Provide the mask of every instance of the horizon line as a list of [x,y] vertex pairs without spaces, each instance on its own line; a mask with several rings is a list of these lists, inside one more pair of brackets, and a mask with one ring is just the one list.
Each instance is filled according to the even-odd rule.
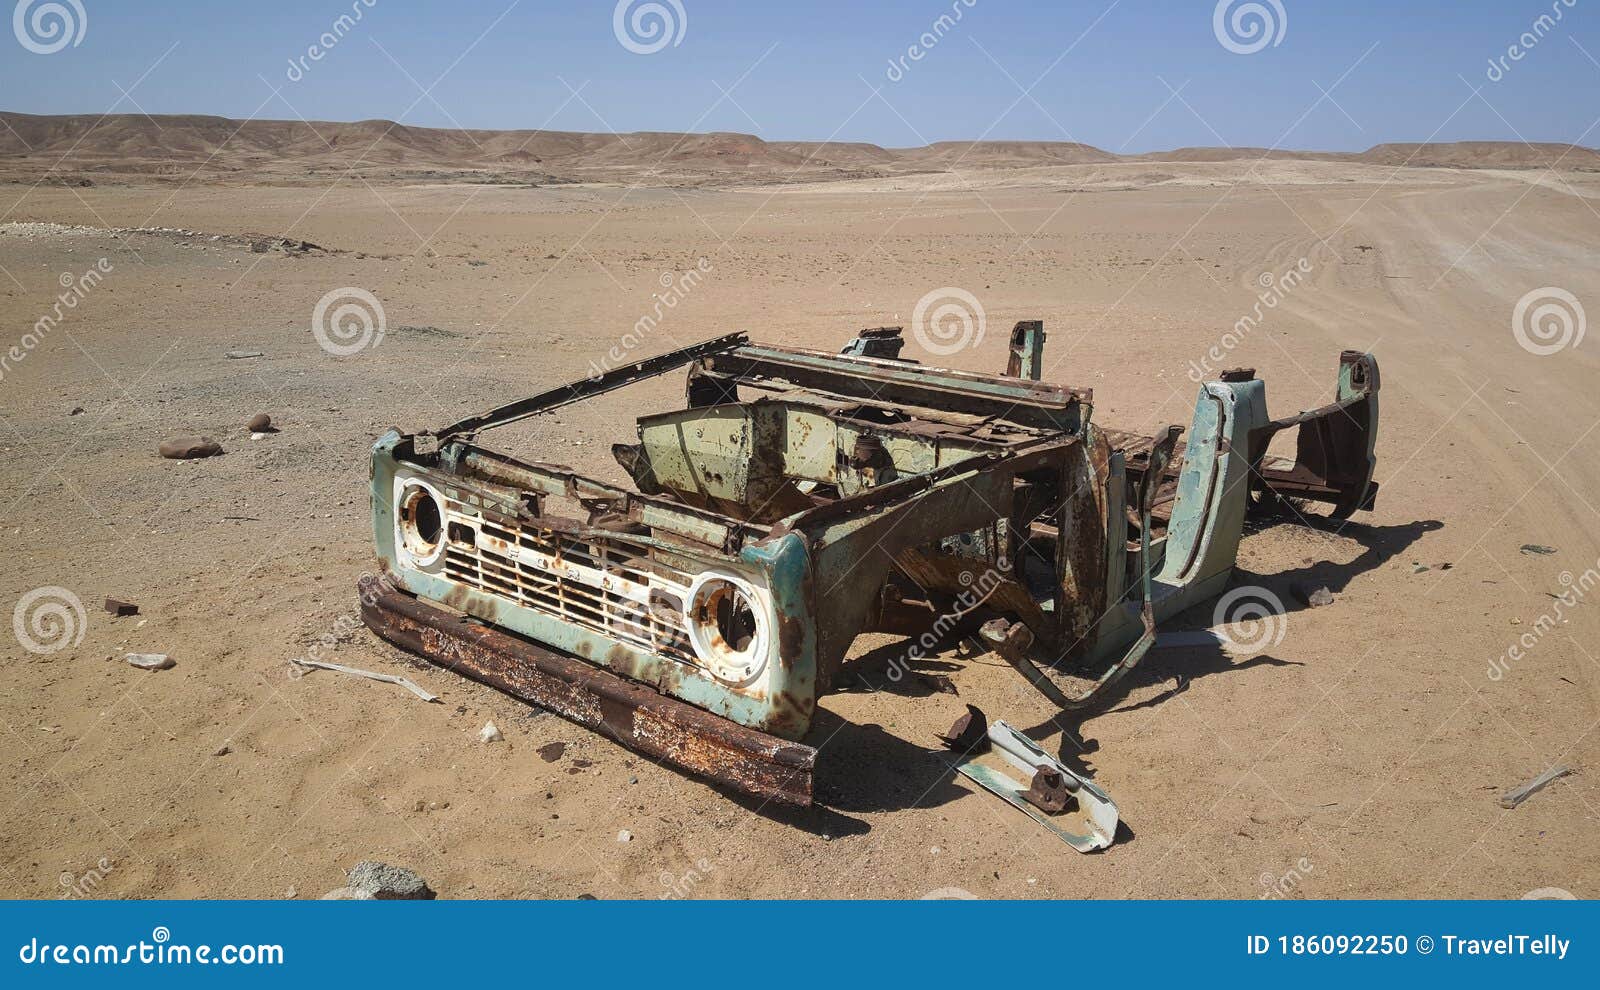
[[1410,145],[1421,147],[1442,147],[1478,144],[1537,148],[1550,146],[1600,152],[1600,146],[1586,146],[1567,141],[1533,141],[1499,138],[1473,138],[1445,141],[1401,140],[1379,141],[1361,150],[1339,150],[1275,146],[1235,145],[1184,145],[1141,152],[1116,152],[1090,143],[1043,138],[1001,138],[997,139],[945,138],[922,145],[884,145],[862,140],[839,141],[804,138],[770,138],[750,132],[722,130],[700,131],[667,130],[597,131],[512,127],[446,127],[407,123],[380,117],[351,120],[252,117],[240,118],[213,113],[94,113],[42,114],[0,108],[0,116],[23,117],[45,120],[80,120],[96,118],[95,126],[110,120],[145,119],[157,124],[185,119],[208,119],[243,126],[253,124],[318,125],[353,126],[372,124],[413,130],[463,134],[480,133],[571,135],[621,138],[636,135],[703,136],[729,135],[770,144],[780,143],[846,147],[851,146],[876,148],[887,152],[923,150],[949,144],[1001,145],[1035,145],[1086,149],[1121,158],[1132,158],[1185,151],[1226,151],[1357,156],[1385,146]]

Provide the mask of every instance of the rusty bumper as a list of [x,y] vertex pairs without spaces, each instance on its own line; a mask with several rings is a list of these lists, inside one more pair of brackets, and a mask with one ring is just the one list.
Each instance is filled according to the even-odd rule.
[[377,634],[439,666],[453,670],[603,734],[640,753],[749,794],[795,806],[811,805],[816,749],[740,725],[569,656],[490,627],[478,626],[370,577],[360,582],[362,620]]

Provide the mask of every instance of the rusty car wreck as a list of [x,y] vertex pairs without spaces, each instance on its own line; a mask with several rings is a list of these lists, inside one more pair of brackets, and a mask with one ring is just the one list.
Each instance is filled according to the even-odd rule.
[[[1144,435],[1095,424],[1091,391],[1041,381],[1045,335],[1040,321],[1017,323],[1002,375],[936,368],[901,358],[900,327],[865,330],[839,353],[766,345],[735,333],[572,382],[430,433],[387,432],[373,447],[371,508],[382,577],[362,582],[363,619],[379,634],[422,657],[584,725],[661,761],[765,800],[810,805],[817,750],[804,742],[817,707],[861,632],[977,637],[1064,709],[1096,705],[1151,646],[1160,621],[1222,592],[1229,579],[1248,510],[1284,499],[1325,503],[1338,518],[1372,506],[1379,381],[1375,358],[1355,351],[1341,354],[1334,402],[1284,419],[1268,418],[1264,383],[1244,368],[1200,384],[1191,424]],[[687,367],[685,407],[638,417],[637,442],[612,448],[632,487],[602,482],[549,462],[518,460],[479,444],[483,432]],[[1060,772],[1029,741],[989,734],[1056,792],[1027,800],[1051,811],[1062,801]],[[1273,436],[1294,429],[1294,459],[1268,456]],[[1062,688],[1060,672],[1076,673],[1084,690]]]

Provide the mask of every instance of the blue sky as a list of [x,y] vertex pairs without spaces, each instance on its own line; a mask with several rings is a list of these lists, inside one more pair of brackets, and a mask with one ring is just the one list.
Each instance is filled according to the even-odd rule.
[[[1072,140],[1129,152],[1217,144],[1352,150],[1387,141],[1491,139],[1600,142],[1600,0],[1417,0],[1256,0],[1278,29],[1277,42],[1247,55],[1229,51],[1214,31],[1215,0],[1102,0],[1022,3],[997,0],[900,0],[873,4],[679,0],[656,0],[682,30],[679,43],[645,55],[629,51],[614,32],[615,1],[553,3],[536,0],[276,0],[269,2],[62,0],[86,12],[80,43],[40,55],[0,31],[0,109],[37,113],[150,112],[329,120],[398,119],[417,125],[583,130],[733,130],[775,139],[858,140],[894,147],[961,138]],[[305,56],[353,8],[363,15],[318,61]],[[1506,53],[1528,31],[1536,42],[1513,61]],[[37,9],[51,0],[0,0],[0,7]],[[927,32],[935,40],[915,60],[906,53]],[[1234,47],[1250,47],[1254,39],[1228,36]],[[1505,58],[1494,81],[1489,60]]]

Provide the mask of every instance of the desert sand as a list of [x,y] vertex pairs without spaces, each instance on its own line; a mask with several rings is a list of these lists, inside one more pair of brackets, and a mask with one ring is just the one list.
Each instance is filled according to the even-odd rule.
[[[1555,287],[1600,313],[1600,184],[1593,150],[1499,145],[1383,147],[1356,156],[1198,150],[1126,158],[1078,146],[938,146],[912,150],[761,142],[748,136],[454,134],[375,124],[250,126],[209,118],[92,120],[2,116],[0,172],[0,306],[10,355],[0,381],[5,606],[42,587],[68,590],[85,608],[45,654],[8,635],[0,668],[0,895],[27,897],[318,897],[362,858],[410,866],[445,897],[918,897],[950,887],[992,897],[1516,897],[1547,888],[1599,895],[1600,620],[1600,353],[1595,340],[1517,340],[1518,301]],[[834,349],[861,327],[908,323],[918,299],[942,286],[964,287],[986,310],[982,341],[933,363],[997,371],[1013,320],[1046,321],[1048,378],[1095,389],[1097,420],[1130,431],[1189,421],[1196,388],[1188,372],[1258,304],[1267,275],[1310,271],[1226,356],[1261,371],[1276,416],[1328,402],[1340,349],[1373,351],[1383,368],[1377,509],[1343,525],[1310,519],[1249,531],[1236,583],[1268,587],[1288,604],[1281,642],[1247,659],[1172,649],[1151,655],[1110,708],[1060,728],[1048,703],[993,657],[945,654],[918,670],[949,675],[960,697],[888,671],[905,645],[887,636],[858,640],[842,692],[825,697],[815,728],[821,807],[798,813],[731,798],[568,723],[401,654],[355,622],[355,579],[373,566],[365,480],[369,445],[386,427],[427,428],[581,375],[655,306],[664,279],[698,266],[707,274],[660,322],[641,354],[740,329],[757,339]],[[1118,801],[1128,832],[1106,852],[1081,856],[951,771],[935,740],[968,701],[1021,727],[1087,771]],[[679,376],[573,408],[518,433],[519,451],[617,479],[608,444],[630,438],[641,398],[663,409],[681,398]],[[382,337],[344,357],[318,346],[311,317],[320,300],[345,286],[369,290],[383,307]],[[408,676],[443,698],[432,706],[395,686],[292,667],[325,635],[333,662]],[[161,460],[156,445],[180,434],[214,436],[226,452],[208,461]],[[1507,811],[1501,793],[1563,763],[1578,770]],[[1288,589],[1308,579],[1334,592],[1332,606],[1303,608]],[[170,653],[172,669],[142,672],[121,661],[125,651]],[[107,596],[139,603],[140,615],[117,618],[100,609]],[[254,440],[244,423],[261,411],[279,430]],[[1209,626],[1209,605],[1171,627]],[[491,719],[507,741],[477,741]]]

